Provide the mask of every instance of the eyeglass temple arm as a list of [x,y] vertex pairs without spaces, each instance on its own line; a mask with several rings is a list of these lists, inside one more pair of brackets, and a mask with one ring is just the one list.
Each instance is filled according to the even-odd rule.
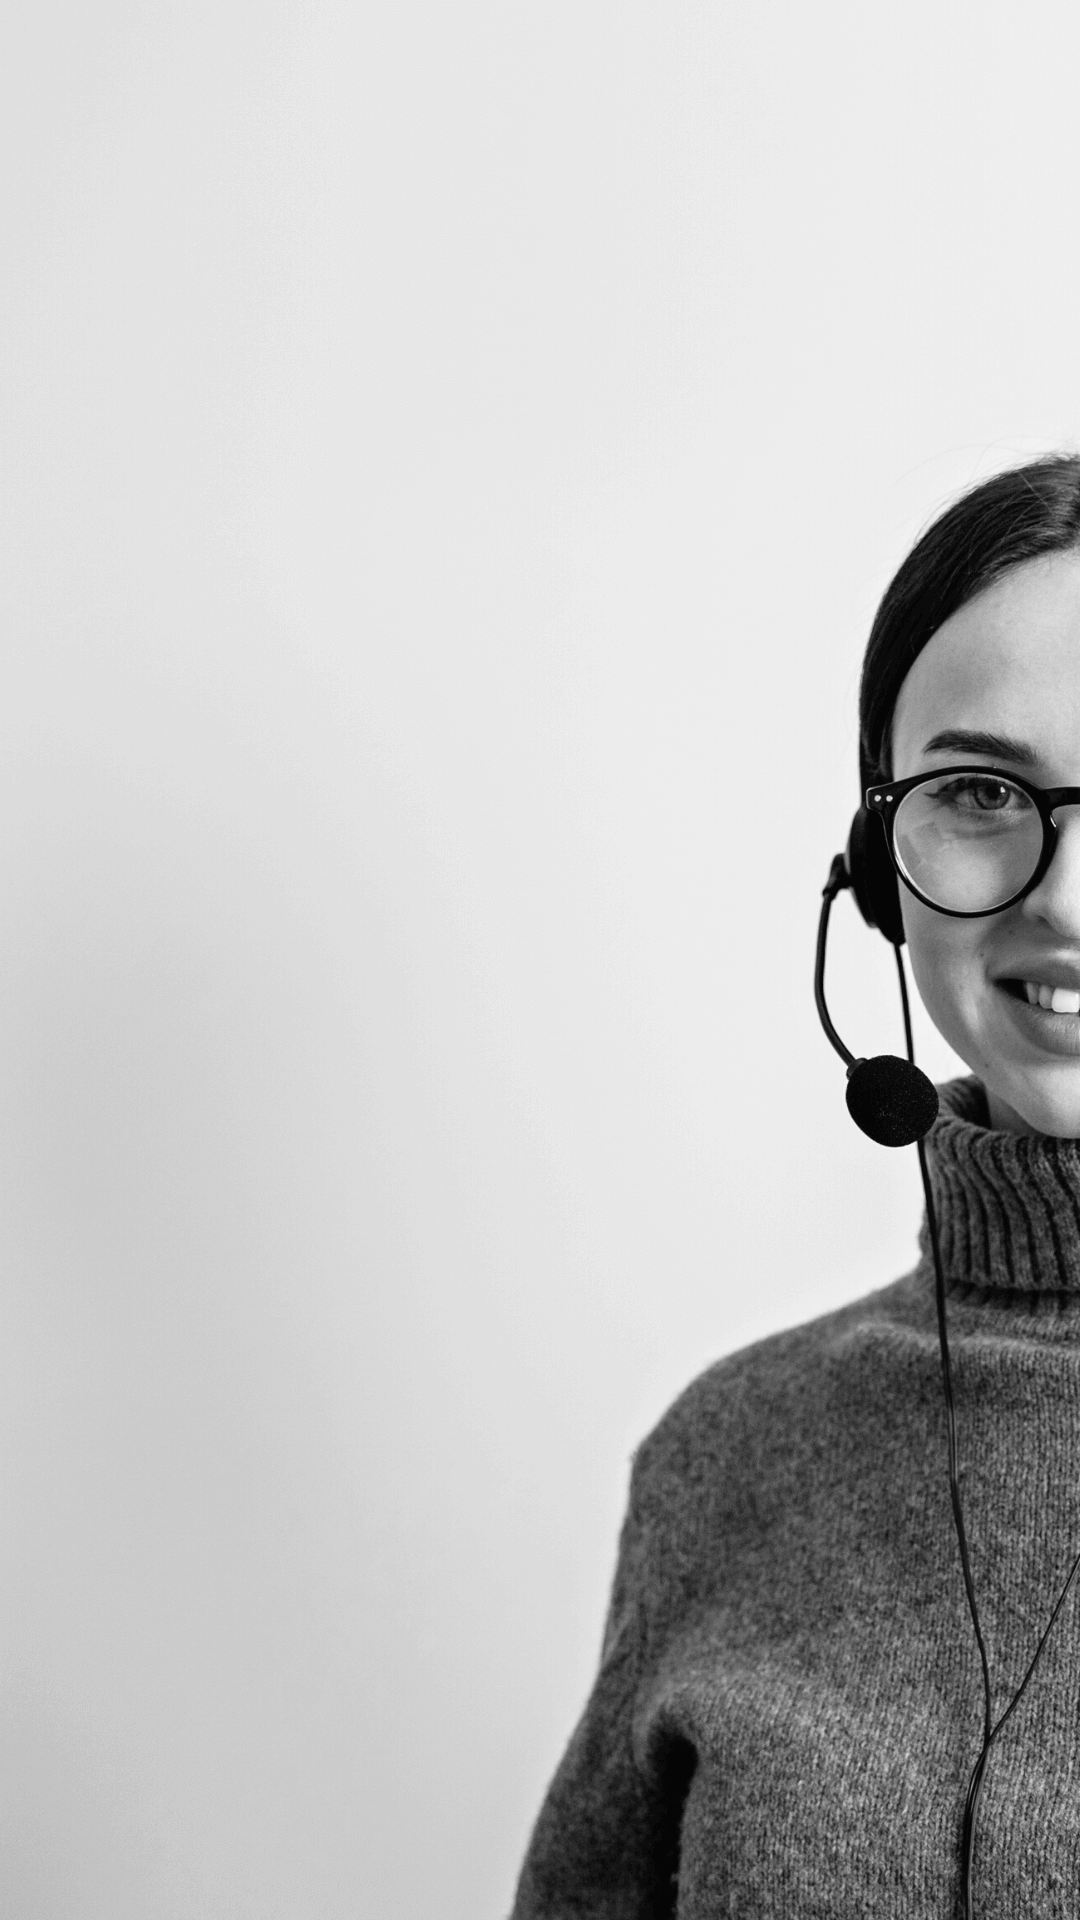
[[822,1026],[828,1039],[849,1070],[856,1064],[856,1057],[842,1042],[829,1015],[824,992],[824,975],[828,925],[832,904],[838,893],[851,885],[844,854],[837,854],[832,861],[828,880],[824,888],[817,938],[814,981],[815,1002]]

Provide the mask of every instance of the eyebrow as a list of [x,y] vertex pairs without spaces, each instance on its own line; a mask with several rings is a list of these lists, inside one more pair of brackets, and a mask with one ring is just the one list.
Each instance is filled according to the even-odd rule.
[[1017,765],[1032,767],[1039,765],[1039,757],[1033,748],[1025,742],[995,733],[960,729],[945,729],[933,735],[924,748],[924,752],[959,751],[1005,760]]

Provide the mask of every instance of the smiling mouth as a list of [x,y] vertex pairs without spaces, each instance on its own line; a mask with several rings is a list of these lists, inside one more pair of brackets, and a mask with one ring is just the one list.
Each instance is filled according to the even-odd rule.
[[1062,1016],[1075,1016],[1080,1014],[1080,990],[1062,987],[1054,987],[1034,981],[1017,979],[1001,979],[997,984],[1011,997],[1028,1005]]

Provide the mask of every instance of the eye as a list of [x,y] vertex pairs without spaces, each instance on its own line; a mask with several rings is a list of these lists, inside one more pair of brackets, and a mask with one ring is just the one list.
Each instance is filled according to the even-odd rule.
[[1008,812],[1013,813],[1029,810],[1032,805],[1030,798],[1018,787],[995,776],[969,774],[956,776],[941,782],[931,789],[934,798],[964,813],[999,814]]

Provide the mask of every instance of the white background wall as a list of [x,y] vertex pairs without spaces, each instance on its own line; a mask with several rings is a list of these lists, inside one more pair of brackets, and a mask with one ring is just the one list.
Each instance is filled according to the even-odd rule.
[[[814,1024],[810,967],[819,889],[856,800],[854,690],[875,599],[923,522],[958,485],[1080,432],[1076,6],[930,3],[420,5],[25,1],[6,10],[0,45],[0,494],[0,1910],[11,1920],[499,1920],[541,1794],[590,1682],[631,1448],[687,1379],[720,1352],[884,1282],[911,1262],[918,1215],[914,1158],[875,1150],[846,1120],[842,1073]],[[839,906],[832,997],[857,1047],[898,1044],[890,952]]]

